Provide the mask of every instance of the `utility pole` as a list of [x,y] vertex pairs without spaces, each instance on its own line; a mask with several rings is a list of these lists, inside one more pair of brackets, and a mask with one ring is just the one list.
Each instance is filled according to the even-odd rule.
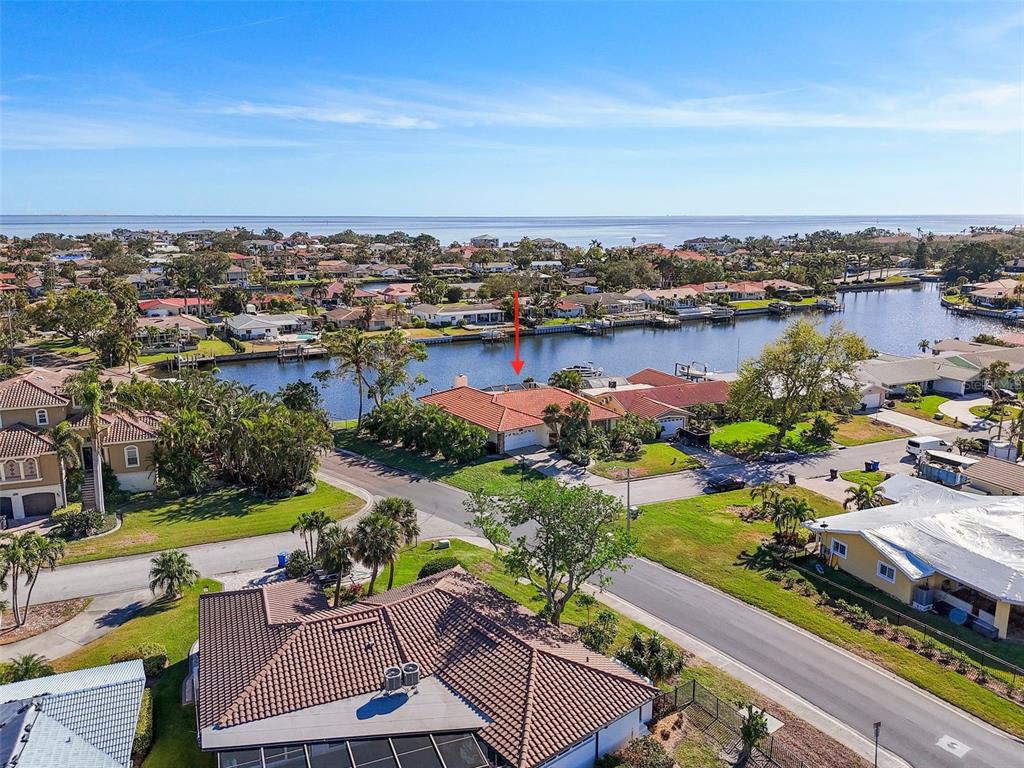
[[631,521],[633,514],[631,503],[631,496],[630,492],[631,488],[631,468],[627,466],[626,471],[627,493],[626,501],[627,511],[627,534],[629,534],[631,530]]

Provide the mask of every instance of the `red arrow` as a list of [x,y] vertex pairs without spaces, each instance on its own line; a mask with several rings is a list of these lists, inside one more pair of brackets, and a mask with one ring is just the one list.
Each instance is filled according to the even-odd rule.
[[524,361],[520,357],[520,331],[519,308],[519,295],[517,290],[513,293],[514,301],[514,332],[515,354],[515,359],[510,362],[516,374],[519,375],[524,365]]

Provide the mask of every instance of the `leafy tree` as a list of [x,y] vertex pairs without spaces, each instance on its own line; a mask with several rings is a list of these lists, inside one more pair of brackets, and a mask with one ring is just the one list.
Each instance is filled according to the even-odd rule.
[[[602,584],[607,583],[609,571],[625,570],[627,558],[633,553],[634,539],[619,525],[625,510],[618,499],[585,485],[567,485],[548,479],[524,487],[519,493],[505,497],[489,497],[481,492],[474,493],[465,503],[466,510],[472,517],[472,523],[494,546],[507,572],[516,578],[528,578],[545,600],[544,614],[553,624],[558,625],[565,606],[585,581],[597,576]],[[528,524],[535,531],[531,536],[519,535],[514,538],[512,531]]]
[[125,250],[119,241],[112,239],[95,239],[90,246],[90,255],[92,259],[99,261],[106,262],[113,257],[123,255]]
[[839,323],[833,324],[826,334],[819,333],[809,321],[801,319],[790,324],[778,341],[765,346],[757,358],[744,361],[740,368],[739,378],[730,388],[729,409],[741,419],[759,419],[778,427],[774,439],[777,448],[786,434],[806,413],[827,408],[847,410],[856,400],[855,371],[857,363],[869,357],[868,347],[860,336],[845,331]]
[[0,683],[6,684],[47,677],[55,674],[55,670],[46,657],[38,654],[31,653],[17,656],[10,661],[0,666]]
[[315,565],[314,561],[304,549],[295,549],[287,557],[285,567],[285,574],[287,578],[292,579],[302,578],[312,572]]
[[283,405],[293,410],[314,413],[318,414],[322,412],[322,396],[317,386],[311,382],[300,380],[290,383],[280,388],[277,393],[277,397]]
[[333,446],[332,436],[322,418],[316,414],[291,410],[284,406],[260,409],[255,415],[242,420],[245,459],[239,471],[240,479],[265,494],[286,490],[292,491],[313,479],[319,461],[319,454]]
[[251,301],[251,296],[250,292],[243,288],[236,286],[226,286],[218,292],[215,304],[216,308],[221,311],[233,315],[245,312],[246,306]]
[[72,288],[62,293],[53,293],[48,295],[45,300],[35,306],[32,312],[35,323],[45,330],[55,331],[65,336],[75,343],[89,342],[98,331],[107,327],[113,319],[116,308],[112,300],[100,293],[82,288]]
[[424,278],[413,287],[413,290],[420,302],[428,304],[439,304],[444,300],[449,287],[446,282],[436,277],[429,276]]
[[368,595],[373,596],[376,579],[381,568],[385,566],[391,566],[391,575],[389,579],[389,589],[393,578],[393,563],[398,558],[401,548],[402,531],[399,525],[392,519],[382,514],[376,513],[362,518],[357,525],[354,534],[354,553],[358,560],[371,569],[371,576],[368,588]]
[[210,296],[214,285],[220,282],[231,265],[231,260],[229,254],[217,251],[198,251],[193,253],[183,253],[175,257],[166,269],[166,273],[180,290],[193,292],[202,298]]
[[684,666],[684,658],[678,649],[658,634],[645,634],[639,631],[635,631],[626,645],[617,652],[616,657],[636,672],[657,684],[667,681],[677,676]]
[[214,433],[206,417],[195,407],[186,407],[168,417],[160,424],[157,441],[154,448],[153,459],[161,483],[170,485],[182,493],[196,493],[205,487],[209,479],[210,467],[207,456],[211,449]]
[[946,257],[942,265],[943,275],[949,282],[963,276],[970,280],[977,280],[983,275],[992,275],[1000,273],[1005,259],[995,247],[989,243],[983,242],[970,242],[959,246]]
[[916,402],[920,400],[922,396],[922,391],[920,385],[912,383],[905,386],[904,391],[904,399],[908,402]]
[[150,580],[150,589],[154,594],[159,589],[175,600],[181,599],[183,588],[193,586],[199,577],[199,573],[193,566],[188,555],[182,551],[173,549],[161,552],[155,557],[151,559]]
[[807,433],[810,440],[817,444],[825,444],[830,443],[836,431],[836,427],[834,423],[820,414],[817,414],[814,419],[810,428]]
[[753,704],[748,702],[745,706],[745,710],[743,714],[743,722],[740,728],[740,734],[742,747],[738,763],[739,766],[745,766],[749,761],[753,749],[760,747],[769,736],[769,727],[767,717],[762,710],[755,708]]
[[378,406],[402,390],[411,388],[422,381],[422,377],[417,377],[410,381],[408,367],[411,362],[421,362],[426,359],[427,355],[424,345],[410,341],[399,329],[393,329],[385,334],[373,338],[369,347],[370,351],[367,370],[373,379],[366,390]]
[[552,373],[547,381],[549,385],[570,391],[577,394],[582,390],[584,383],[583,378],[580,372],[575,370],[559,370]]
[[844,502],[844,508],[848,508],[852,506],[859,510],[875,508],[882,506],[884,502],[882,497],[870,483],[862,483],[856,486],[850,486],[847,490],[846,500]]

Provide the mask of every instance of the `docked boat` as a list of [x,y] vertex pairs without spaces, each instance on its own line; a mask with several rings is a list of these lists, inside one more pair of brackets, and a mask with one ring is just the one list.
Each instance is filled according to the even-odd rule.
[[706,306],[695,306],[693,307],[684,307],[676,310],[676,316],[681,320],[710,319],[714,313],[714,308]]
[[733,320],[736,314],[735,310],[729,307],[720,306],[718,307],[713,307],[710,317],[712,322],[725,322]]
[[789,303],[782,301],[774,301],[769,303],[767,307],[770,312],[782,315],[790,313],[792,311],[792,307]]
[[592,362],[588,361],[587,362],[565,367],[560,370],[578,372],[583,378],[596,378],[603,375],[603,369],[596,367]]
[[486,344],[495,343],[502,343],[506,341],[508,337],[504,330],[496,328],[493,328],[482,331],[480,335],[481,340]]
[[815,302],[814,307],[819,310],[829,312],[839,311],[841,307],[839,303],[833,299],[829,298],[820,298]]

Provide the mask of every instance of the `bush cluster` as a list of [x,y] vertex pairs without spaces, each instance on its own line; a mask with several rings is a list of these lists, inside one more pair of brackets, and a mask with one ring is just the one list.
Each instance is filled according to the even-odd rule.
[[150,678],[158,676],[165,668],[168,662],[167,648],[163,645],[158,643],[140,643],[113,654],[111,658],[111,663],[117,663],[137,659],[142,660],[146,676]]
[[645,736],[631,739],[619,752],[620,763],[633,768],[672,768],[674,760],[653,736]]
[[441,556],[427,561],[421,568],[418,574],[417,579],[425,578],[460,565],[459,560],[453,556]]
[[378,441],[399,444],[408,450],[433,457],[439,455],[447,460],[459,463],[468,463],[483,456],[486,450],[487,434],[484,429],[451,415],[435,405],[415,403],[409,395],[405,394],[383,403],[364,418],[363,427],[370,436]]
[[153,705],[151,689],[147,688],[143,692],[142,701],[132,747],[132,755],[139,764],[149,751],[153,740]]
[[56,525],[56,534],[67,541],[83,538],[97,533],[103,528],[105,520],[103,512],[96,510],[83,510],[80,504],[72,504],[53,511],[51,516]]

